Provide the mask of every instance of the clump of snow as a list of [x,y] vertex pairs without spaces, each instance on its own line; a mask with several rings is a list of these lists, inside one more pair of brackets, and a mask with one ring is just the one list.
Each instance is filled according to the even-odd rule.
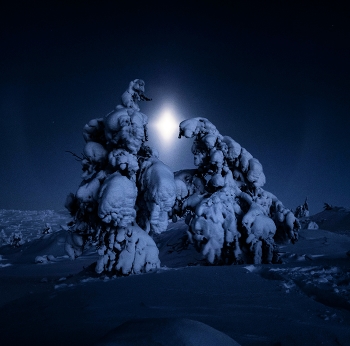
[[145,96],[144,91],[145,93],[145,83],[143,80],[139,79],[135,79],[135,80],[130,82],[129,85],[128,89],[122,94],[121,99],[122,105],[127,108],[131,108],[136,110],[138,111],[140,110],[137,102],[141,100],[150,101],[151,99]]
[[86,142],[92,142],[103,143],[104,141],[104,120],[103,118],[99,118],[97,119],[93,119],[88,122],[83,128],[83,138],[84,138]]
[[101,246],[98,251],[100,256],[96,268],[96,273],[102,273],[106,268],[109,272],[113,268],[119,273],[123,275],[136,274],[153,271],[160,267],[160,262],[158,256],[159,252],[152,238],[143,230],[135,224],[134,226],[122,227],[118,229],[116,234],[109,234],[109,247]]
[[[276,232],[276,226],[273,220],[264,214],[260,209],[259,205],[253,202],[249,209],[247,213],[243,216],[242,223],[247,232],[247,236],[246,243],[250,245],[249,250],[254,253],[254,263],[257,264],[262,262],[263,260],[270,264],[273,260],[274,240],[273,238]],[[264,260],[262,250],[264,245],[266,249]]]
[[46,264],[50,262],[54,262],[56,260],[55,256],[51,255],[42,255],[40,256],[36,256],[35,260],[34,260],[36,264]]
[[174,175],[170,168],[163,163],[158,158],[152,157],[142,162],[138,182],[139,190],[138,199],[139,213],[138,222],[147,232],[158,233],[164,232],[167,228],[168,224],[168,213],[170,213],[175,202],[176,192],[176,188],[174,179]]
[[249,265],[244,267],[248,272],[253,272],[257,271],[257,267],[253,265]]
[[106,144],[116,149],[124,149],[135,155],[138,153],[142,144],[146,140],[147,134],[147,127],[148,119],[146,115],[136,110],[122,107],[116,109],[116,111],[106,116],[105,121],[105,128]]
[[117,167],[120,171],[125,171],[126,175],[132,180],[136,180],[136,173],[139,169],[139,165],[137,160],[135,156],[131,154],[127,151],[123,149],[115,149],[109,153],[109,162],[113,167]]
[[84,242],[83,237],[82,235],[76,232],[69,232],[66,237],[65,244],[65,250],[69,257],[73,260],[78,257],[83,253],[84,246]]
[[107,151],[103,146],[103,145],[97,142],[96,142],[91,141],[87,142],[84,148],[84,157],[88,159],[91,162],[97,164],[102,164],[106,159],[107,155]]
[[36,256],[35,261],[36,264],[41,263],[39,264],[44,264],[48,263],[48,258],[45,256]]
[[311,220],[308,224],[307,229],[319,229],[319,227],[317,223],[312,221]]
[[108,224],[112,222],[114,226],[124,227],[134,221],[136,214],[135,205],[137,194],[136,184],[132,181],[118,172],[116,172],[108,177],[104,182],[99,192],[99,200],[98,215],[102,221]]

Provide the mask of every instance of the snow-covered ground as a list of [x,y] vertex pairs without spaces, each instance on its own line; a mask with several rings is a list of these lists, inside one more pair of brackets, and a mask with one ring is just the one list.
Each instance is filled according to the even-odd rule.
[[[168,230],[154,238],[160,250],[161,268],[155,273],[116,278],[96,275],[91,264],[97,261],[97,253],[91,248],[75,261],[71,261],[64,252],[65,230],[60,227],[70,220],[67,212],[0,210],[0,345],[34,344],[39,345],[107,345],[111,340],[118,345],[236,345],[235,341],[242,345],[350,345],[350,257],[346,254],[350,249],[350,212],[345,208],[324,211],[308,218],[319,225],[320,229],[304,229],[300,231],[300,240],[294,245],[290,244],[280,247],[283,263],[276,265],[205,266],[200,254],[190,245],[186,244],[184,236],[186,225],[181,221],[169,225]],[[11,245],[11,235],[20,233],[21,243],[18,247]],[[50,226],[50,231],[43,232]]]

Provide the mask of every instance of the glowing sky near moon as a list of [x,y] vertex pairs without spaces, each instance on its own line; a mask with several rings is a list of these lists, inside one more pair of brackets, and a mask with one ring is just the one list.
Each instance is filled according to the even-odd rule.
[[160,159],[175,171],[193,166],[192,139],[178,138],[178,125],[182,120],[202,116],[213,123],[222,135],[229,135],[262,163],[267,180],[266,189],[274,194],[289,208],[295,208],[308,197],[311,212],[321,210],[324,203],[350,207],[350,138],[347,127],[350,111],[350,23],[347,12],[335,2],[305,2],[301,5],[296,2],[212,2],[183,6],[176,2],[139,2],[134,7],[128,2],[34,2],[22,1],[19,7],[16,1],[7,3],[6,11],[0,11],[0,35],[2,39],[2,51],[0,69],[0,124],[2,130],[0,152],[2,158],[0,208],[30,210],[63,208],[67,193],[75,192],[80,180],[81,166],[68,151],[80,154],[84,144],[81,134],[82,128],[90,119],[101,118],[120,103],[120,97],[132,79],[141,78],[147,83],[145,93],[153,101],[139,103],[140,109],[148,118],[149,140],[147,144],[159,152]]
[[175,139],[176,139],[178,134],[179,122],[175,115],[174,116],[174,111],[170,108],[165,108],[161,113],[159,117],[155,121],[154,125],[165,144],[169,145],[169,144],[173,143]]

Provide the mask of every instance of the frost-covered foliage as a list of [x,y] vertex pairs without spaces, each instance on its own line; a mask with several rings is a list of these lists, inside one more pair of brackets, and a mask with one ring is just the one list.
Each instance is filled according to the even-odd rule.
[[180,125],[179,137],[194,138],[192,149],[194,156],[194,164],[199,168],[192,170],[183,170],[175,173],[176,195],[176,201],[173,210],[173,221],[178,217],[186,216],[186,221],[189,226],[188,234],[189,238],[207,259],[211,263],[269,263],[278,261],[276,241],[282,241],[289,240],[294,243],[298,238],[298,231],[300,227],[298,220],[291,211],[283,206],[276,196],[262,188],[266,180],[261,163],[229,136],[222,136],[211,122],[204,118],[194,118],[183,121]]
[[307,200],[307,198],[306,197],[304,204],[300,205],[296,208],[296,210],[294,214],[297,218],[309,217],[309,208]]
[[76,193],[68,195],[65,206],[75,218],[70,225],[65,247],[68,254],[73,259],[81,255],[84,248],[90,243],[98,247],[99,259],[96,266],[96,272],[114,272],[124,275],[135,273],[147,272],[159,267],[158,249],[150,234],[163,232],[167,227],[169,215],[175,202],[176,190],[173,171],[159,160],[157,152],[146,145],[148,117],[139,110],[138,101],[151,100],[144,95],[144,81],[135,78],[121,97],[121,104],[104,117],[91,120],[83,127],[83,136],[86,142],[81,160],[83,172],[82,181]]
[[7,236],[3,229],[2,229],[0,233],[0,246],[5,245],[10,245],[13,247],[19,247],[25,243],[25,238],[21,231],[16,231],[12,232]]
[[309,215],[310,217],[308,201],[306,197],[304,204],[298,206],[295,211],[294,214],[300,221],[302,228],[305,229],[315,230],[319,229],[319,225],[315,222],[310,220]]
[[9,237],[7,241],[9,245],[10,245],[14,247],[19,247],[25,243],[25,241],[23,237],[23,235],[21,231],[17,232],[13,232]]

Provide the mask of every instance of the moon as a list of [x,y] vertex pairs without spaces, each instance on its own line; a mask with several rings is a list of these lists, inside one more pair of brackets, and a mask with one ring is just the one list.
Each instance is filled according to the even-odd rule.
[[171,109],[165,109],[160,115],[155,124],[155,126],[160,136],[164,142],[169,143],[174,139],[177,138],[177,133],[179,128],[179,124],[174,113]]

